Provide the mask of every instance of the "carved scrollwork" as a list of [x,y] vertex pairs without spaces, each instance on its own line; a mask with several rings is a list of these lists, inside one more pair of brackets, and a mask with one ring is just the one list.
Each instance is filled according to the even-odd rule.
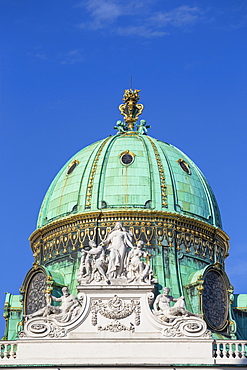
[[98,330],[101,331],[119,332],[124,331],[129,331],[134,332],[135,327],[134,326],[131,322],[129,326],[130,327],[128,327],[124,325],[120,322],[118,320],[114,320],[109,324],[104,327],[100,326],[98,326]]
[[30,326],[30,330],[31,329],[33,333],[38,333],[36,334],[44,333],[47,329],[47,324],[45,323],[39,323],[35,322]]
[[207,328],[206,324],[202,319],[198,318],[188,318],[185,317],[177,319],[171,324],[165,324],[165,326],[162,332],[163,336],[168,337],[191,337],[189,338],[198,337],[211,338],[212,334]]

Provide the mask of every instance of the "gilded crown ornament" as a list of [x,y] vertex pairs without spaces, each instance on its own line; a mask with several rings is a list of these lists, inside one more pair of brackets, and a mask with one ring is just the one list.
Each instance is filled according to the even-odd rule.
[[137,104],[140,98],[139,92],[142,90],[138,90],[136,89],[134,90],[130,89],[124,91],[123,99],[124,103],[119,105],[119,109],[121,113],[124,117],[125,123],[127,124],[126,131],[132,131],[134,130],[134,126],[139,116],[142,112],[144,108],[145,107],[141,104]]

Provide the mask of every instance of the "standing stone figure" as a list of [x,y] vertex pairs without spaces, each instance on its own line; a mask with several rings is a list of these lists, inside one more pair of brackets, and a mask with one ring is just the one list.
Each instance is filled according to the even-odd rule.
[[107,273],[108,278],[117,278],[123,276],[124,269],[126,260],[127,252],[128,247],[133,248],[132,241],[132,236],[130,232],[126,231],[124,227],[122,226],[121,222],[117,222],[114,227],[112,231],[108,234],[107,239],[100,244],[108,246],[108,250],[110,250],[108,266]]
[[109,281],[106,275],[105,270],[105,253],[104,249],[101,244],[97,246],[95,242],[90,240],[89,245],[92,248],[88,251],[84,250],[82,251],[81,264],[78,273],[78,282],[81,283],[82,279],[88,277],[88,279],[87,283],[91,283],[94,279],[96,280],[104,278],[108,284],[110,282]]
[[128,283],[133,282],[133,281],[145,283],[147,278],[148,278],[149,282],[150,282],[152,271],[149,265],[141,260],[141,258],[144,258],[148,256],[148,252],[144,252],[142,249],[144,245],[143,241],[139,240],[136,247],[135,245],[128,254],[127,265],[127,275]]

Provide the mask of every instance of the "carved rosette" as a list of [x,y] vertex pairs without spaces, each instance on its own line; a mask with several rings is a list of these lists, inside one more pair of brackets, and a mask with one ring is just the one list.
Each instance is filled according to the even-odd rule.
[[134,313],[135,316],[134,321],[136,326],[140,325],[140,315],[141,309],[139,300],[124,300],[120,298],[115,294],[114,297],[106,301],[98,300],[93,300],[91,310],[91,321],[93,326],[96,326],[98,323],[98,314],[108,319],[112,319],[112,322],[104,327],[98,325],[98,330],[102,331],[106,331],[117,332],[125,330],[134,331],[134,325],[130,323],[130,327],[127,327],[120,322],[119,320],[123,319],[128,317]]

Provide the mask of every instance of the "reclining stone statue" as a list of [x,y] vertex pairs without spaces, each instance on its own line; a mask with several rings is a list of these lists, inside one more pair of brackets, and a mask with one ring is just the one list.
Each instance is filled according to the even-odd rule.
[[[156,298],[154,302],[154,306],[153,313],[157,316],[163,321],[167,322],[171,322],[176,318],[179,316],[189,317],[190,316],[194,316],[202,318],[202,315],[198,315],[193,313],[186,310],[185,307],[184,297],[182,296],[178,298],[177,299],[170,295],[169,296],[170,290],[170,288],[166,287],[165,287],[162,294],[159,294]],[[170,306],[171,302],[176,302],[173,307]]]
[[58,321],[63,322],[67,322],[71,320],[79,312],[80,306],[80,305],[76,298],[71,294],[69,292],[67,287],[63,287],[62,290],[63,295],[59,298],[49,295],[48,300],[49,301],[54,300],[52,301],[61,302],[61,306],[52,306],[50,301],[45,307],[44,307],[33,313],[29,315],[26,315],[26,320],[31,319],[35,317],[48,317],[54,318]]

